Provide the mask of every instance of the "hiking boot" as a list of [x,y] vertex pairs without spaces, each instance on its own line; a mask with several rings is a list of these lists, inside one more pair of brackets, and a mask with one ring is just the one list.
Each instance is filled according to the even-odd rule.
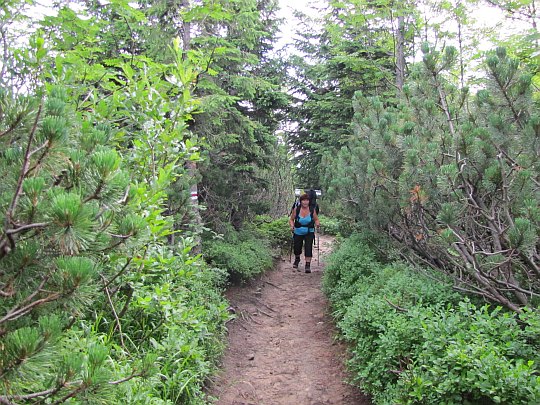
[[293,263],[293,269],[297,269],[299,265],[300,260],[299,258],[295,258],[295,259]]
[[311,273],[310,263],[306,263],[305,268],[305,273]]

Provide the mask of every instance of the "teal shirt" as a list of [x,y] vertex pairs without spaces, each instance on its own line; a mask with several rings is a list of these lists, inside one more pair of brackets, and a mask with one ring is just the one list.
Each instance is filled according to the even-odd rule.
[[306,215],[308,216],[303,217],[299,215],[298,217],[298,221],[300,224],[305,226],[299,227],[294,229],[294,234],[301,236],[306,235],[311,232],[312,233],[314,232],[314,228],[308,228],[308,226],[312,221],[312,219],[311,214]]

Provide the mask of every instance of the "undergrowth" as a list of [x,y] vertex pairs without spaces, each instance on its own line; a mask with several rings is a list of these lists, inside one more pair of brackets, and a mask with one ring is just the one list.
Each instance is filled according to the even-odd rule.
[[519,315],[469,299],[453,290],[445,280],[435,280],[427,271],[423,274],[402,263],[396,262],[384,264],[380,262],[364,237],[357,234],[344,241],[330,257],[323,278],[323,288],[333,306],[333,313],[342,336],[350,345],[350,358],[348,365],[353,374],[354,381],[366,392],[372,395],[375,404],[540,404],[539,350],[540,334],[540,317],[532,308]]

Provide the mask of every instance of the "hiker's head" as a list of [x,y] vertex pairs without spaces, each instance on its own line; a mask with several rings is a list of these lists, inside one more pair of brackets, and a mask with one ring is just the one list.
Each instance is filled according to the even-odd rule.
[[307,193],[303,193],[299,198],[300,203],[305,206],[309,205],[309,203],[310,199],[308,194]]

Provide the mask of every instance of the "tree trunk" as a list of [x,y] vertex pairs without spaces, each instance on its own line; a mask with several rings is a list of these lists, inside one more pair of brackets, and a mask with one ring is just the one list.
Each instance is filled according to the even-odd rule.
[[400,93],[402,92],[404,83],[405,69],[404,43],[404,16],[400,15],[398,18],[398,26],[396,38],[396,56],[395,54],[396,62],[396,85]]
[[[198,185],[195,180],[197,177],[197,164],[193,161],[188,161],[186,164],[189,178],[195,181],[190,186],[190,202],[193,215],[193,220],[195,240],[195,245],[192,253],[197,254],[201,252],[201,242],[196,230],[201,229],[202,221],[198,204]],[[182,57],[185,61],[187,57],[191,42],[191,23],[183,20],[182,25],[182,31],[183,53]],[[190,5],[189,0],[182,0],[180,6],[182,10],[188,9]],[[192,124],[188,123],[188,131],[190,128]]]

